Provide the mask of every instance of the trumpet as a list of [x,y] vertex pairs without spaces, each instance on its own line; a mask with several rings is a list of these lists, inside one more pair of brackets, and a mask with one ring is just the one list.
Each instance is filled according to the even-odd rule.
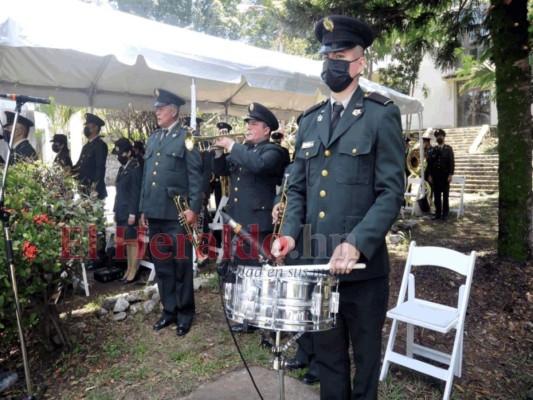
[[189,208],[186,198],[180,195],[178,195],[173,197],[174,201],[179,213],[179,220],[180,224],[184,227],[188,235],[189,236],[195,252],[197,264],[200,266],[204,264],[208,261],[209,257],[202,253],[197,238],[201,236],[198,230],[188,224],[186,220],[185,213]]
[[185,140],[185,147],[190,151],[193,149],[195,144],[199,143],[208,142],[212,142],[210,146],[205,150],[207,151],[214,150],[218,148],[215,144],[215,140],[219,137],[239,138],[243,138],[246,136],[241,133],[229,133],[213,136],[194,136],[191,131],[188,131]]
[[287,189],[288,183],[289,173],[285,173],[284,180],[281,193],[280,204],[279,208],[281,209],[281,215],[278,214],[278,219],[274,226],[273,232],[273,236],[276,237],[281,235],[281,229],[283,225],[284,220],[287,207]]

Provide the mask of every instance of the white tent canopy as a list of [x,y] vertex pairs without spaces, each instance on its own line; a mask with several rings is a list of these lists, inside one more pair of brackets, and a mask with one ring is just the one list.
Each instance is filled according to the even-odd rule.
[[[0,9],[0,92],[4,92],[54,98],[57,103],[74,106],[105,108],[124,108],[129,104],[140,110],[152,109],[154,88],[163,87],[178,94],[187,100],[190,108],[191,84],[194,78],[197,109],[202,112],[218,112],[241,116],[250,102],[257,101],[274,110],[279,119],[295,116],[328,95],[328,90],[320,79],[322,62],[267,50],[152,21],[124,13],[72,0],[3,0]],[[393,99],[404,114],[421,113],[422,105],[418,100],[361,78],[360,84],[364,90],[377,91]],[[99,21],[94,30],[89,28],[88,21]]]

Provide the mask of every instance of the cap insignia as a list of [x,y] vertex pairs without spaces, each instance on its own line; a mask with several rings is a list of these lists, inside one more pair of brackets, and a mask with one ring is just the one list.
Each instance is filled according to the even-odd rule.
[[154,91],[156,96],[158,97],[159,95],[159,89],[155,89],[155,91]]
[[326,30],[330,32],[332,32],[334,28],[334,24],[332,20],[330,18],[326,18],[323,22],[323,25]]
[[249,106],[249,110],[250,112],[253,111],[254,107],[254,103],[251,103]]

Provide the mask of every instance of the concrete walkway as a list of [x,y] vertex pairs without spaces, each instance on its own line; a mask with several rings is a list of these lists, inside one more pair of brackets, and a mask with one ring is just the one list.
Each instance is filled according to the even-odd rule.
[[[181,398],[177,400],[245,400],[261,399],[255,389],[246,369],[241,369],[222,376],[213,381],[200,386],[197,390],[185,397]],[[279,375],[277,371],[256,366],[250,368],[251,373],[260,392],[264,400],[280,400],[280,394]],[[320,398],[318,385],[310,386],[306,385],[295,379],[284,374],[284,392],[286,400],[317,400]]]

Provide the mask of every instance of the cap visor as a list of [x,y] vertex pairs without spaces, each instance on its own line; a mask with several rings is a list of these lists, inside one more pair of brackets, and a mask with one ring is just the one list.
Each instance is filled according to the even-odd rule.
[[154,105],[154,107],[163,107],[168,105],[168,103],[160,102],[156,102]]
[[332,52],[336,52],[352,48],[358,45],[351,42],[337,42],[333,44],[323,45],[318,52],[318,54],[324,54]]

